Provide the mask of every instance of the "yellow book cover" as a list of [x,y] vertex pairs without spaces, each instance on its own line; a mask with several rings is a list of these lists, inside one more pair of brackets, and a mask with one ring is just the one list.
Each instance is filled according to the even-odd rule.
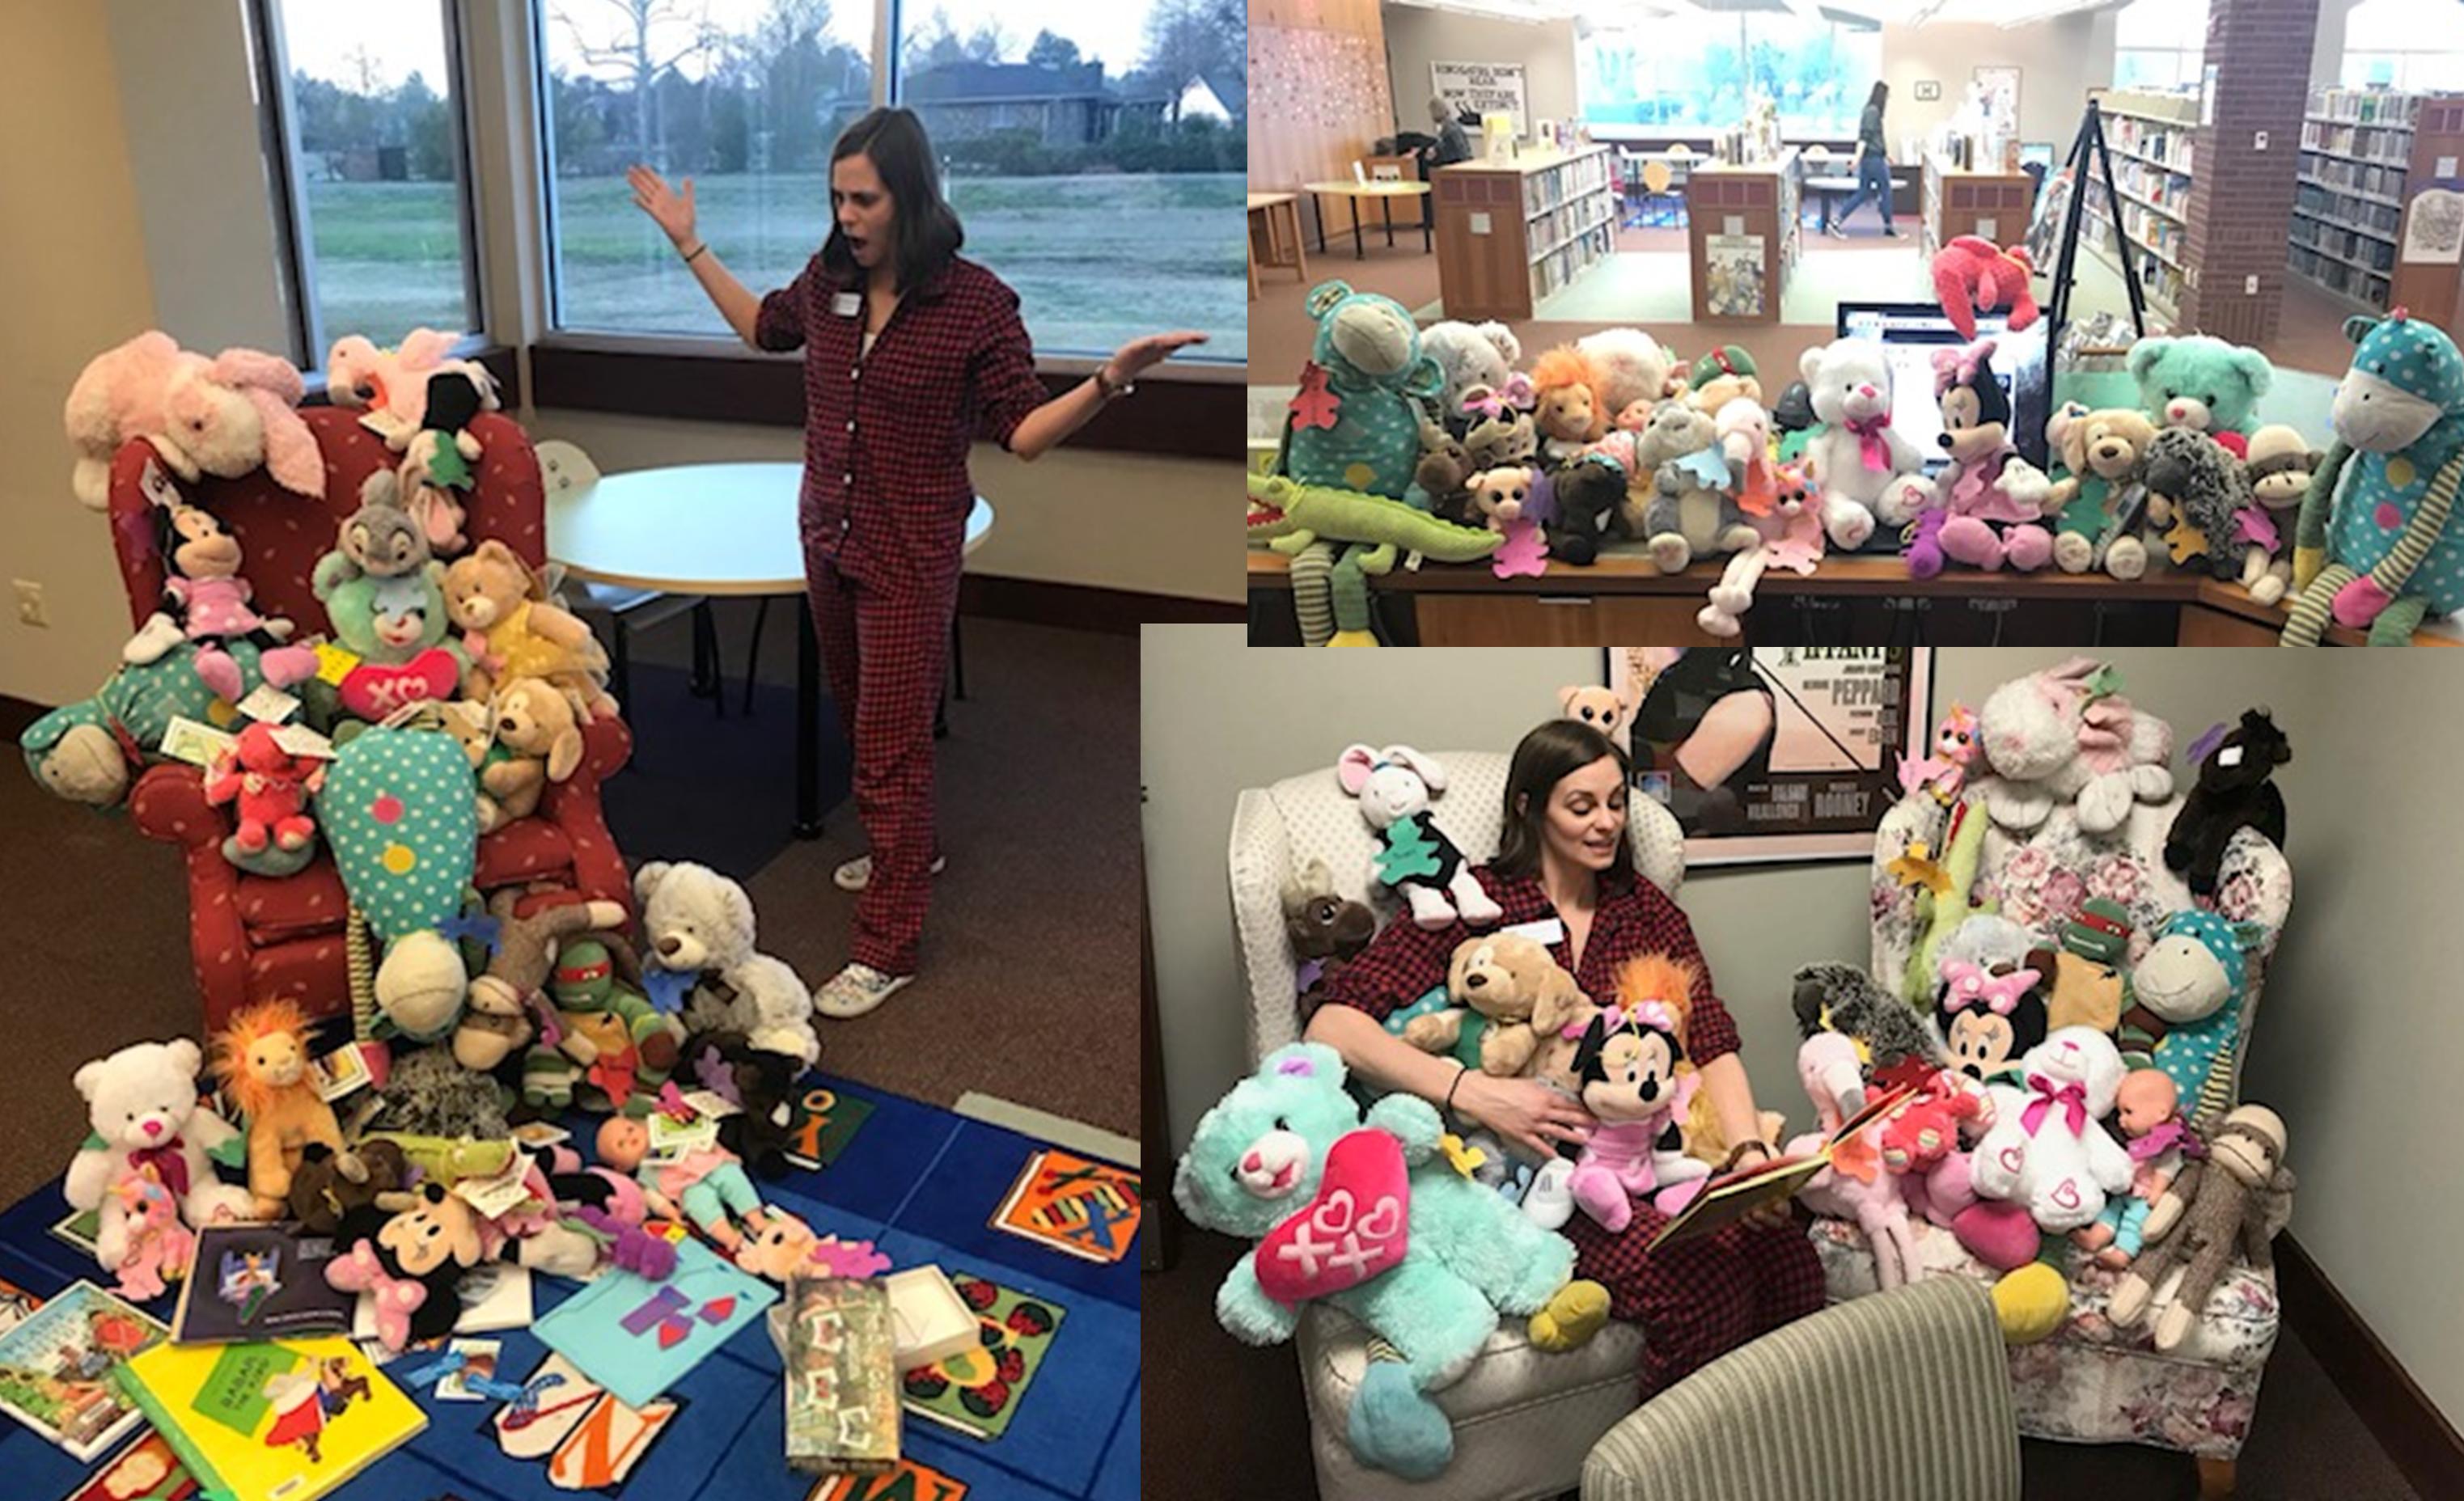
[[346,1338],[330,1338],[216,1345],[160,1345],[130,1360],[118,1379],[210,1495],[240,1501],[310,1501],[331,1490],[426,1427],[427,1416]]

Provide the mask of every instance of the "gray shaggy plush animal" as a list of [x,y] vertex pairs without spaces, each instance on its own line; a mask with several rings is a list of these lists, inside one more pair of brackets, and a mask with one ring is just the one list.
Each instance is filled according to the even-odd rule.
[[1885,1067],[1900,1058],[1912,1055],[1947,1067],[1949,1053],[1930,1020],[1874,983],[1865,972],[1850,965],[1824,963],[1802,967],[1794,975],[1793,1006],[1803,1038],[1826,1030],[1840,1033],[1865,1045],[1875,1067]]
[[371,1126],[376,1129],[457,1139],[499,1142],[511,1133],[505,1110],[507,1092],[492,1077],[463,1068],[445,1047],[433,1047],[398,1058],[380,1095],[384,1106]]
[[2234,544],[2238,512],[2255,504],[2243,463],[2204,433],[2185,428],[2167,428],[2157,434],[2145,456],[2145,478],[2150,499],[2175,509],[2207,537],[2206,562],[2211,573],[2219,578],[2239,577],[2243,549]]

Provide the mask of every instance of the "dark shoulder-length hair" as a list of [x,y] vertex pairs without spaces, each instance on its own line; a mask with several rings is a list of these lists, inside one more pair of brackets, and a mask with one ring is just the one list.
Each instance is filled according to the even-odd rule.
[[[1621,785],[1630,782],[1630,763],[1624,750],[1595,727],[1570,719],[1556,719],[1540,724],[1523,737],[1513,752],[1507,780],[1499,851],[1488,868],[1502,876],[1518,879],[1536,875],[1544,843],[1548,806],[1556,784],[1567,775],[1609,756],[1617,762]],[[1631,880],[1635,872],[1630,837],[1619,838],[1607,877],[1621,881]]]
[[1878,79],[1872,85],[1866,104],[1866,108],[1878,108],[1885,105],[1889,90],[1886,82]]
[[[912,288],[947,265],[965,242],[960,222],[940,192],[935,158],[924,128],[913,111],[893,106],[873,109],[850,123],[839,137],[831,152],[831,163],[859,153],[869,159],[894,205],[891,254],[899,292]],[[825,269],[843,280],[860,280],[860,272],[833,213],[830,231],[821,252]]]

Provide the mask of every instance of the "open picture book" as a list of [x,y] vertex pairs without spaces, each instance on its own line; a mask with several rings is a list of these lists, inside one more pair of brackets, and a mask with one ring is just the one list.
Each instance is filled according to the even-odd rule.
[[1880,1090],[1813,1151],[1775,1157],[1750,1168],[1712,1178],[1685,1208],[1669,1220],[1647,1245],[1650,1251],[1708,1235],[1765,1206],[1792,1199],[1808,1182],[1825,1169],[1838,1148],[1903,1105],[1917,1092],[1913,1085]]

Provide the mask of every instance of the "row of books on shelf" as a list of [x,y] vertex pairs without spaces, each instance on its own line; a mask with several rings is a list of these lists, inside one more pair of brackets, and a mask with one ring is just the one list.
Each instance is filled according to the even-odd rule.
[[2407,168],[2401,164],[2366,164],[2336,157],[2304,152],[2299,171],[2301,177],[2315,180],[2325,185],[2400,199],[2404,192]]
[[2379,308],[2387,307],[2389,292],[2389,278],[2382,272],[2329,258],[2296,243],[2288,249],[2288,266],[2291,271],[2323,287]]
[[1527,174],[1522,182],[1526,216],[1536,215],[1611,186],[1614,155],[1606,149],[1596,149],[1548,169]]
[[2145,165],[2129,158],[2119,158],[2113,163],[2116,185],[2124,195],[2153,202],[2158,207],[2178,217],[2187,211],[2190,182],[2187,176]]
[[2309,115],[2336,121],[2351,121],[2409,127],[2415,121],[2421,96],[2378,89],[2352,89],[2325,87],[2311,91],[2306,111]]
[[2334,227],[2357,228],[2391,243],[2401,225],[2403,211],[2395,206],[2329,189],[2314,184],[2303,183],[2297,185],[2297,228],[2303,215],[2329,221]]
[[1615,227],[1613,219],[1579,234],[1570,242],[1534,259],[1529,268],[1531,295],[1535,304],[1570,284],[1579,273],[1614,251]]
[[2191,129],[2162,126],[2128,116],[2115,116],[2106,123],[2108,144],[2128,155],[2159,162],[2175,172],[2187,174],[2193,170],[2194,138]]
[[[2150,255],[2134,252],[2131,263],[2145,294],[2169,309],[2178,305],[2183,292],[2183,276],[2178,269]],[[2098,219],[2082,226],[2082,236],[2092,249],[2116,269],[2120,269],[2120,255],[2113,243],[2113,232],[2108,222]]]
[[1527,231],[1527,243],[1529,254],[1535,258],[1579,235],[1613,220],[1616,216],[1616,199],[1600,195],[1589,195],[1555,208],[1531,221]]
[[[2136,245],[2178,263],[2181,259],[2187,232],[2180,221],[2153,211],[2125,198],[2120,205],[2124,229]],[[2102,186],[2093,185],[2092,194],[2086,207],[2094,223],[2101,228],[2108,223],[2108,210],[2104,207]]]
[[2402,166],[2409,161],[2410,134],[2408,130],[2322,123],[2313,120],[2303,123],[2301,144],[2304,150],[2331,152]]
[[2394,265],[2396,246],[2392,241],[2297,216],[2289,231],[2292,244],[2312,248],[2328,256],[2358,264],[2363,269],[2388,272]]

